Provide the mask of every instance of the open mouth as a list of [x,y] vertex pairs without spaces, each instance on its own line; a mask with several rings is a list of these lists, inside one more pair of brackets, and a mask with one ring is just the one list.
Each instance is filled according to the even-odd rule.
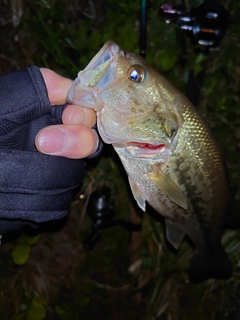
[[120,49],[120,47],[113,41],[109,40],[93,58],[86,67],[85,70],[89,70],[97,68],[102,65],[109,63],[110,64],[112,58],[117,54]]
[[135,142],[132,142],[128,143],[128,146],[131,146],[140,148],[148,150],[156,151],[161,149],[165,147],[165,144],[153,145],[154,144],[145,143]]
[[84,70],[82,70],[78,73],[78,77],[74,81],[74,82],[69,91],[67,99],[70,103],[81,105],[82,107],[91,108],[95,109],[95,111],[101,111],[102,106],[97,97],[99,91],[104,89],[108,84],[112,82],[115,76],[116,68],[116,63],[114,60],[116,56],[121,49],[116,43],[112,41],[108,41],[89,63]]
[[98,89],[96,90],[101,90],[114,80],[115,76],[115,66],[116,62],[114,63],[115,58],[120,49],[120,48],[116,43],[112,41],[108,41],[90,62],[83,71],[79,72],[78,77],[81,83],[85,83],[88,87]]
[[164,144],[155,144],[136,142],[129,142],[125,144],[127,152],[133,156],[136,157],[147,158],[151,158],[163,153],[165,149],[166,145]]

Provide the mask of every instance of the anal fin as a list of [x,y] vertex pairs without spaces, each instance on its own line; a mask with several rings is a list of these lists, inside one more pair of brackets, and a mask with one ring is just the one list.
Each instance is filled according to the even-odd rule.
[[142,195],[142,194],[139,189],[135,182],[129,177],[128,176],[130,186],[131,188],[131,190],[133,194],[134,198],[136,201],[139,207],[144,211],[146,210],[146,204],[145,200]]
[[175,249],[178,249],[185,235],[185,233],[181,230],[175,226],[171,224],[168,220],[165,219],[166,232],[166,236],[168,240],[172,245]]

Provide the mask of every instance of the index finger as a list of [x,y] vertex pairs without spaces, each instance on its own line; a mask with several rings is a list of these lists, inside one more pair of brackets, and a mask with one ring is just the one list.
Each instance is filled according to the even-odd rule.
[[71,79],[64,77],[49,69],[45,68],[40,68],[40,72],[41,72],[45,82],[48,93],[48,97],[51,104],[52,105],[61,105],[66,103],[67,101],[67,95],[73,81]]

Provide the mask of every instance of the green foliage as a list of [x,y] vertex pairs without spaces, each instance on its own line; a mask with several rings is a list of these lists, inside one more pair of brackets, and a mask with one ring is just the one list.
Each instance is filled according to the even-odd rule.
[[32,294],[27,293],[26,295],[29,301],[29,305],[22,305],[19,313],[13,315],[10,320],[41,320],[46,319],[46,301],[40,297],[33,296]]
[[27,311],[27,320],[40,320],[45,319],[46,315],[46,310],[45,312],[46,305],[46,301],[43,299],[38,297],[34,297],[32,300],[30,305]]
[[25,244],[18,244],[15,248],[12,253],[12,256],[14,263],[18,265],[22,265],[26,263],[29,257],[30,251],[30,246],[29,246]]
[[28,261],[30,252],[31,250],[31,246],[36,244],[38,241],[41,235],[34,236],[32,237],[24,235],[20,237],[19,236],[18,243],[12,252],[12,258],[14,263],[18,265],[23,265]]

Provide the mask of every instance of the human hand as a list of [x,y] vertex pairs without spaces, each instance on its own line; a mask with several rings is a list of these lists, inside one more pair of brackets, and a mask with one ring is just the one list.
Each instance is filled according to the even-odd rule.
[[[67,157],[73,159],[78,159],[87,157],[94,153],[97,150],[99,141],[97,134],[91,127],[96,123],[96,113],[91,109],[85,109],[78,106],[69,104],[62,113],[62,120],[63,124],[48,126],[39,131],[36,137],[35,142],[36,148],[42,153],[51,155]],[[68,101],[66,101],[67,95],[72,83],[72,80],[62,77],[50,69],[40,68],[42,74],[47,88],[49,98],[51,105],[62,105]]]

